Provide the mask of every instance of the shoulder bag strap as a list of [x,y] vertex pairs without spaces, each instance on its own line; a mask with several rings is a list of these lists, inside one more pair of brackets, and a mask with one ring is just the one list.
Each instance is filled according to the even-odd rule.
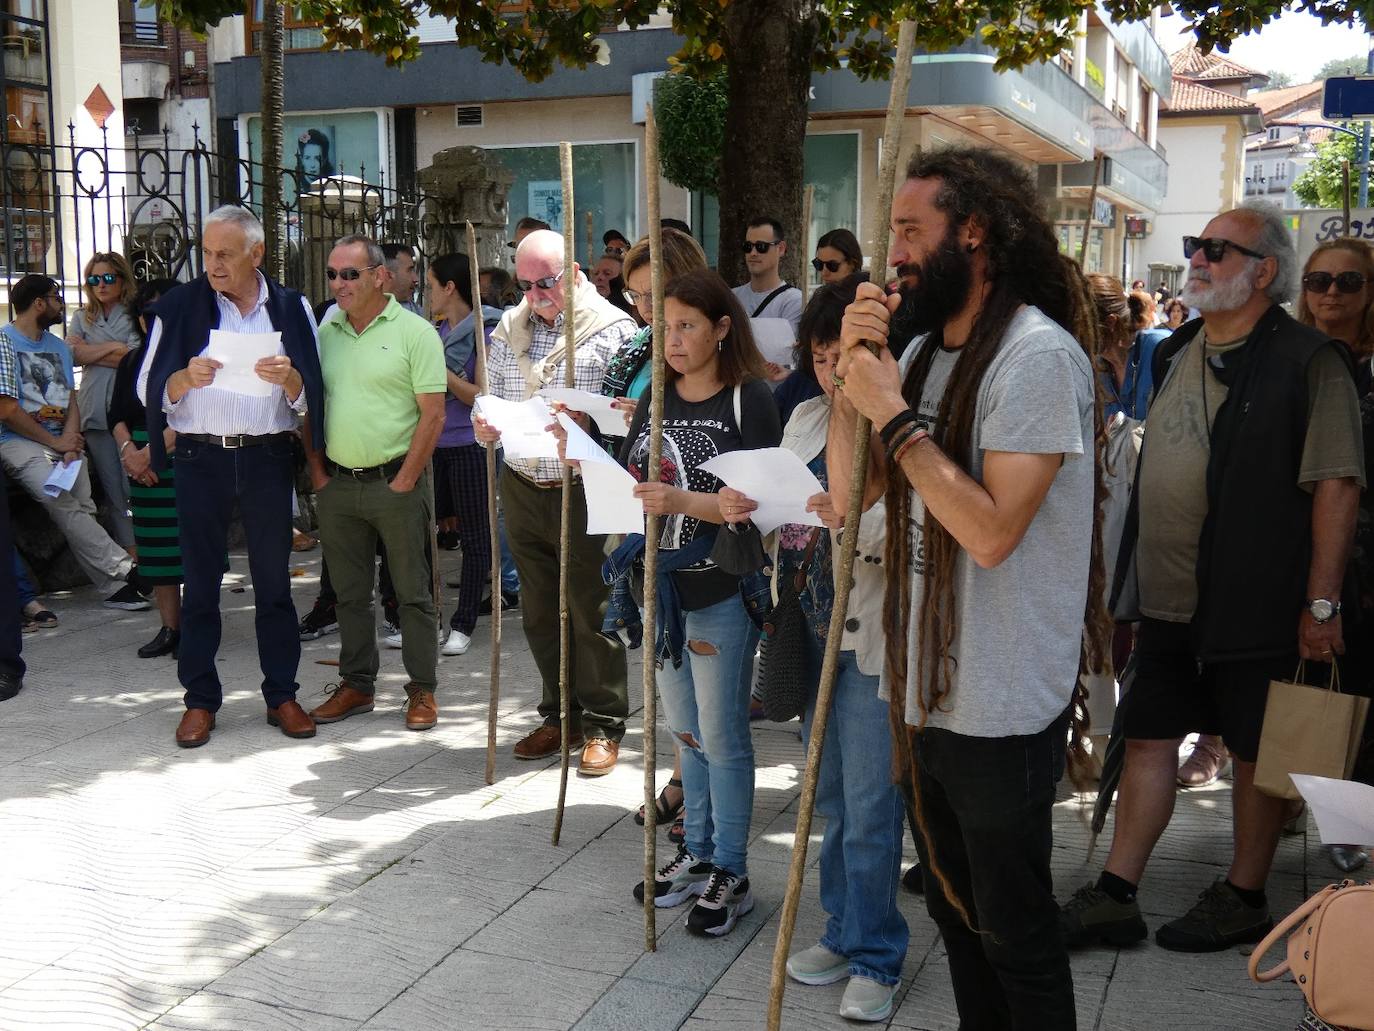
[[800,563],[794,575],[793,584],[795,591],[799,596],[805,586],[807,574],[821,535],[824,531],[825,527],[815,527],[812,532]]
[[784,283],[767,295],[763,301],[759,304],[752,314],[751,318],[758,318],[760,315],[775,298],[790,288],[790,284]]

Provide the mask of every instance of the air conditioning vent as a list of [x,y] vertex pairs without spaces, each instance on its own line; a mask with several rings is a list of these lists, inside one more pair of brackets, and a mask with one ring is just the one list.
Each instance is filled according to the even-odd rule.
[[455,122],[457,127],[483,127],[483,107],[479,105],[470,105],[468,106],[456,106],[455,111]]

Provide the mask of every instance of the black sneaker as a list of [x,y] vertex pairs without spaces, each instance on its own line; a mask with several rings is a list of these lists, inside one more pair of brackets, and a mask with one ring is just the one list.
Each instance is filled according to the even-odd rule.
[[1199,895],[1199,900],[1186,915],[1156,929],[1156,943],[1167,950],[1193,953],[1220,951],[1236,945],[1257,943],[1263,939],[1274,926],[1267,904],[1256,907],[1246,904],[1224,879],[1218,879]]
[[138,565],[134,564],[126,577],[126,582],[133,587],[140,594],[146,597],[151,596],[154,591],[154,585],[140,573]]
[[690,932],[701,935],[722,936],[732,930],[739,918],[749,913],[754,907],[748,877],[740,877],[717,867],[712,873],[708,885],[688,915],[687,927]]
[[317,602],[310,612],[300,622],[298,627],[299,637],[302,641],[316,639],[330,633],[337,632],[339,628],[336,617],[334,606],[326,606]]
[[[519,593],[501,591],[501,608],[502,612],[510,611],[519,607]],[[490,615],[492,610],[492,603],[491,596],[489,595],[480,602],[479,615]]]
[[459,549],[460,545],[460,539],[457,531],[440,531],[437,535],[437,542],[440,549],[447,551],[454,551]]
[[1118,902],[1095,884],[1089,883],[1078,889],[1059,910],[1059,925],[1063,942],[1070,947],[1082,946],[1100,942],[1119,947],[1133,944],[1147,938],[1148,932],[1136,900],[1125,903]]
[[22,677],[8,672],[0,672],[0,701],[8,700],[14,697],[22,690],[23,684]]
[[[705,890],[714,870],[712,863],[697,860],[684,845],[679,847],[676,855],[657,872],[654,885],[655,895],[654,903],[657,908],[670,908],[678,905],[690,898],[701,894]],[[634,898],[642,904],[644,897],[644,882],[640,881],[634,888]]]
[[104,600],[103,605],[108,608],[130,611],[139,611],[148,610],[151,606],[147,599],[130,583],[126,583],[122,588]]

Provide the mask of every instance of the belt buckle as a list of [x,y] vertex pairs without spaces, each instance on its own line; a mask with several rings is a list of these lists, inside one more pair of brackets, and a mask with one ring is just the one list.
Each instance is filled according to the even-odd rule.
[[220,436],[221,446],[226,449],[238,449],[242,447],[242,435],[235,435],[233,436]]

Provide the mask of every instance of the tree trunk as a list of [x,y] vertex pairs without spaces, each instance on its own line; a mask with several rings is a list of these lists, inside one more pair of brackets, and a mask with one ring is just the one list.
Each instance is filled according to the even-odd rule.
[[718,270],[731,285],[748,281],[741,245],[750,219],[763,216],[776,218],[783,224],[788,246],[779,273],[793,285],[799,283],[802,263],[811,257],[800,253],[804,233],[802,228],[803,160],[811,78],[811,62],[818,30],[807,0],[737,0],[726,8],[724,37],[729,101],[726,119],[719,200],[719,237]]
[[284,9],[279,0],[263,0],[263,27],[260,51],[262,78],[262,163],[263,173],[262,212],[266,238],[263,268],[266,275],[278,281],[282,278],[282,162],[284,127]]

